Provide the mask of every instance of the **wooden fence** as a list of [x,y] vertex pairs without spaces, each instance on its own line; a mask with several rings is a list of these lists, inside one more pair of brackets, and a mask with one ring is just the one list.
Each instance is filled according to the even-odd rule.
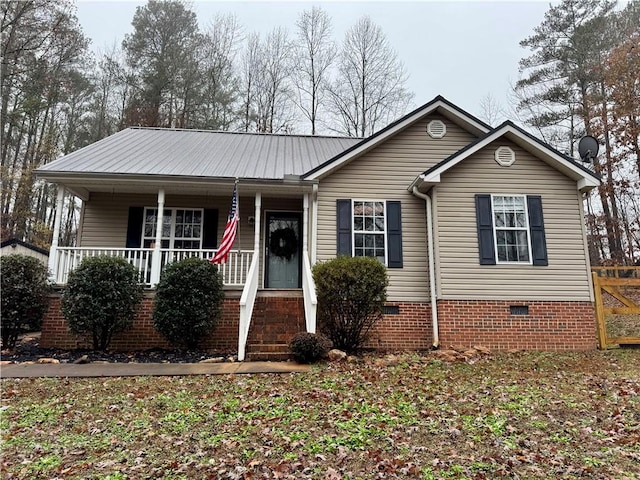
[[598,344],[601,350],[613,345],[640,344],[640,267],[613,266],[615,267],[592,267],[592,274],[595,297],[595,303],[597,320]]

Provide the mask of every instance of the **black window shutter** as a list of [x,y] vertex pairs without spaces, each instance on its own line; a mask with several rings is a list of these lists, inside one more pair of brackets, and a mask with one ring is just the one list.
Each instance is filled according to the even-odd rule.
[[401,201],[387,201],[387,236],[388,258],[388,268],[403,268],[402,242],[402,229],[401,206]]
[[533,266],[548,266],[548,262],[546,242],[543,217],[541,196],[537,195],[529,195],[527,198],[529,221],[531,240]]
[[202,249],[213,249],[217,247],[217,237],[218,215],[218,210],[214,209],[204,209],[203,224],[203,234]]
[[480,263],[482,265],[496,265],[496,260],[493,232],[493,223],[491,203],[491,196],[486,194],[475,194],[478,242]]
[[144,211],[144,207],[129,207],[128,220],[126,243],[126,248],[140,248],[141,246]]
[[352,222],[351,201],[350,199],[337,199],[337,255],[352,256],[352,241],[351,226]]

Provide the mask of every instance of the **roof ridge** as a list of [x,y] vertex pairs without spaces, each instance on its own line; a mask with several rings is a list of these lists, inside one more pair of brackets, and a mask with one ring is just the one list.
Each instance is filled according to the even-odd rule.
[[172,131],[181,132],[190,132],[213,133],[225,134],[248,135],[282,137],[296,137],[309,138],[332,139],[362,140],[362,137],[356,137],[332,135],[320,135],[300,134],[290,133],[292,134],[282,133],[254,132],[231,131],[200,129],[179,128],[163,127],[141,126],[130,126],[125,129],[138,130]]

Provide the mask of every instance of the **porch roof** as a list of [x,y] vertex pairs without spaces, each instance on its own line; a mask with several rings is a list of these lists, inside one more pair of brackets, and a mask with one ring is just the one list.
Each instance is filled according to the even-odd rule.
[[139,175],[212,178],[240,178],[264,180],[282,180],[289,175],[298,176],[314,168],[359,142],[357,138],[245,133],[142,127],[131,127],[62,157],[38,169],[37,173],[40,178],[53,179],[60,176],[123,175]]

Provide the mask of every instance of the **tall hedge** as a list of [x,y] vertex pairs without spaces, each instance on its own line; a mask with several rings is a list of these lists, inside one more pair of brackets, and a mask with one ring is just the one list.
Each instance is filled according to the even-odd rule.
[[67,284],[63,291],[61,302],[62,312],[72,332],[90,336],[95,350],[106,350],[115,334],[129,329],[132,325],[143,295],[143,286],[138,282],[139,274],[138,270],[124,259],[119,257],[99,256],[84,259],[78,268],[70,272]]
[[201,340],[207,335],[212,332],[220,316],[222,304],[224,297],[222,278],[216,266],[205,260],[197,258],[190,258],[168,265],[162,274],[157,288],[154,302],[153,319],[155,328],[173,345],[182,348],[193,349],[197,348]]
[[386,267],[376,259],[367,257],[349,257],[341,256],[334,259],[316,264],[313,268],[313,273],[318,301],[318,323],[320,331],[332,341],[334,347],[351,353],[357,352],[366,342],[373,327],[382,317],[388,283]]
[[8,255],[0,258],[1,299],[0,322],[0,328],[3,348],[13,348],[20,334],[39,329],[48,304],[48,294],[50,288],[47,281],[47,267],[35,258],[23,255]]

